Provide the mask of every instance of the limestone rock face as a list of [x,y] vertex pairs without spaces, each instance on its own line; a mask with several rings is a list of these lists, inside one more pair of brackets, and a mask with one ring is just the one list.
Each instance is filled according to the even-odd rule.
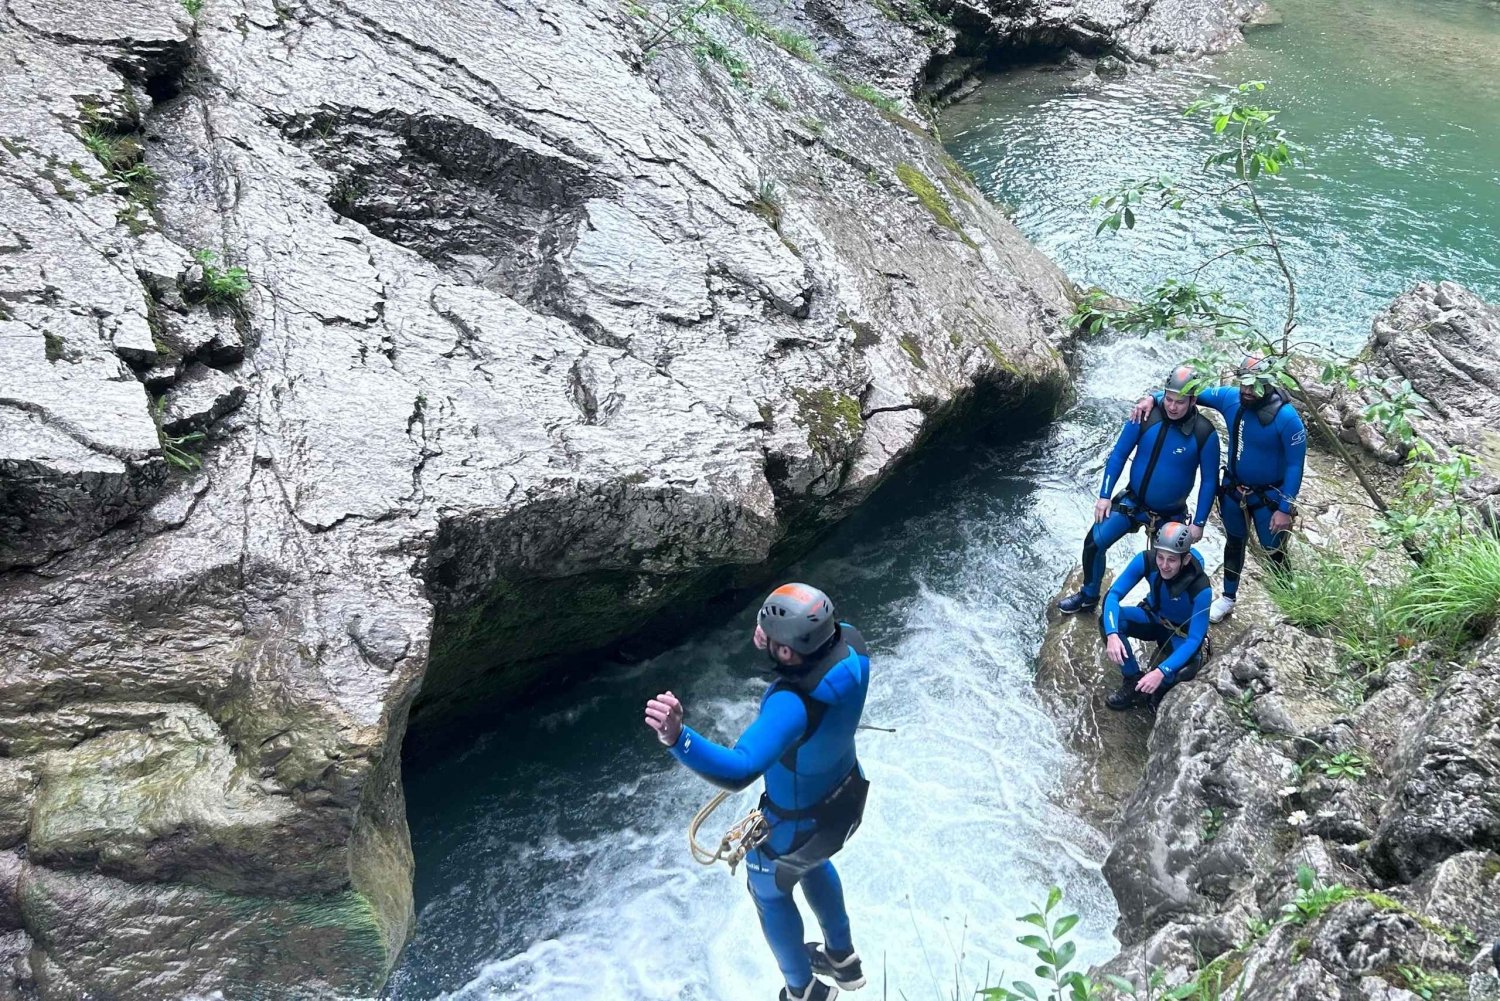
[[1465,487],[1464,499],[1494,510],[1500,490],[1500,306],[1486,303],[1461,285],[1419,283],[1373,320],[1371,337],[1353,372],[1369,387],[1355,393],[1342,389],[1320,393],[1323,410],[1341,438],[1386,463],[1400,463],[1405,451],[1386,439],[1378,424],[1361,419],[1366,407],[1383,397],[1376,387],[1397,391],[1403,382],[1427,401],[1411,419],[1413,430],[1445,460],[1462,451],[1478,460],[1482,472]]
[[1014,2],[1007,0],[954,0],[953,22],[980,26],[1002,47],[1048,46],[1065,48],[1091,55],[1117,57],[1148,63],[1158,62],[1164,57],[1211,54],[1225,51],[1240,43],[1244,24],[1263,18],[1269,7],[1261,0],[1155,0],[1066,0],[1060,3]]

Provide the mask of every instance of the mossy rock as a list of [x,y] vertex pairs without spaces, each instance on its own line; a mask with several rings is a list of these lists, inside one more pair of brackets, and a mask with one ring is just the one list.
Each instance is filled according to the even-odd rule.
[[831,461],[837,461],[845,457],[862,434],[864,426],[859,401],[853,397],[825,387],[815,390],[795,389],[793,395],[798,407],[798,422],[806,428],[808,443],[818,453]]
[[910,163],[902,162],[897,165],[896,172],[899,179],[940,225],[956,233],[970,247],[976,246],[964,231],[953,215],[937,186],[927,175]]

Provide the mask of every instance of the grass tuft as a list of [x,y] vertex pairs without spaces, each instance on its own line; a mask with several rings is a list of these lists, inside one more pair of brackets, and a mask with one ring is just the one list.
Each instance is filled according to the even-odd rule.
[[1446,546],[1433,552],[1414,573],[1410,583],[1397,598],[1392,609],[1393,615],[1405,630],[1431,636],[1458,639],[1480,635],[1500,617],[1500,538],[1490,532],[1461,535]]

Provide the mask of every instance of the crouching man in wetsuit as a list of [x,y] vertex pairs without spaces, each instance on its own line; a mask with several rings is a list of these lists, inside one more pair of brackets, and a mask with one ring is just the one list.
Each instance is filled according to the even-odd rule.
[[[1195,677],[1207,653],[1208,617],[1213,591],[1200,554],[1193,549],[1189,526],[1173,521],[1158,529],[1151,554],[1139,553],[1116,580],[1105,598],[1101,627],[1108,657],[1122,670],[1122,686],[1107,698],[1108,708],[1122,711],[1148,702],[1154,710],[1171,686]],[[1129,642],[1131,638],[1155,641],[1158,645],[1151,671],[1143,673]],[[1148,595],[1140,605],[1121,609],[1121,602],[1143,578],[1148,584]]]
[[[832,601],[819,589],[795,582],[774,589],[759,611],[753,643],[767,654],[774,679],[762,696],[759,715],[731,749],[712,742],[682,723],[683,707],[670,691],[647,702],[646,722],[680,762],[721,787],[738,791],[763,775],[766,786],[759,803],[771,828],[766,840],[746,856],[749,890],[756,904],[762,929],[786,982],[780,1001],[823,1001],[866,984],[859,958],[854,950],[840,880],[830,860],[861,822],[868,786],[857,761],[854,739],[867,693],[870,663],[865,643],[855,627],[837,621]],[[799,882],[824,934],[825,944],[803,943],[803,920],[791,893]]]
[[[1276,385],[1269,365],[1260,357],[1248,356],[1235,372],[1238,385],[1202,389],[1197,402],[1223,414],[1229,434],[1226,465],[1219,492],[1219,507],[1226,534],[1223,594],[1213,602],[1209,621],[1217,623],[1233,612],[1244,563],[1249,521],[1253,521],[1259,542],[1269,558],[1273,572],[1287,568],[1287,543],[1303,476],[1307,449],[1307,434],[1303,421],[1284,392]],[[1141,398],[1132,413],[1132,419],[1147,420],[1159,398],[1155,394]]]
[[[1096,608],[1109,548],[1123,536],[1145,526],[1149,533],[1167,521],[1187,521],[1186,501],[1196,479],[1200,480],[1196,508],[1191,524],[1192,542],[1200,540],[1217,490],[1220,453],[1219,438],[1211,423],[1196,410],[1195,397],[1187,391],[1196,376],[1191,368],[1181,365],[1171,372],[1164,388],[1164,403],[1144,420],[1127,420],[1109,457],[1094,512],[1094,524],[1084,539],[1082,558],[1085,579],[1079,592],[1059,600],[1058,609],[1067,615]],[[1110,494],[1133,453],[1128,486],[1111,500]]]

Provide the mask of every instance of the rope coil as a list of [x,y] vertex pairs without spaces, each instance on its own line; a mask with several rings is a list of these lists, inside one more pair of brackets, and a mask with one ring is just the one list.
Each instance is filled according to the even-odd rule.
[[748,853],[764,842],[769,835],[770,829],[762,811],[754,808],[723,835],[716,850],[711,850],[701,845],[697,839],[698,832],[705,821],[731,794],[727,791],[721,791],[696,813],[688,829],[689,848],[695,861],[704,866],[710,866],[719,861],[727,862],[731,874]]

